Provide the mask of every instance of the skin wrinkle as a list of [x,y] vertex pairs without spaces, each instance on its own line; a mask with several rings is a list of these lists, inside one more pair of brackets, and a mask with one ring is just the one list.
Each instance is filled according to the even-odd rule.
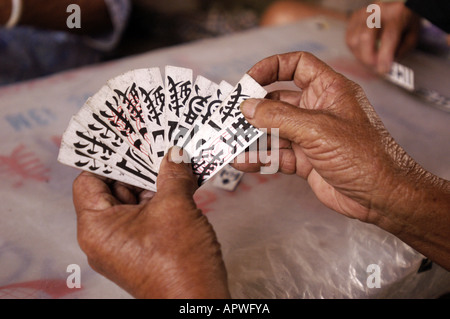
[[332,78],[331,83],[329,81],[329,77],[326,75],[323,76],[326,70],[322,69],[318,74],[318,78],[313,82],[317,81],[321,82],[320,83],[316,85],[312,82],[312,88],[313,88],[312,92],[314,93],[316,100],[316,101],[312,109],[321,109],[318,105],[324,105],[323,100],[327,101],[328,99],[328,90],[333,87],[334,84],[336,80],[336,78]]
[[[186,261],[192,252],[186,250],[183,254],[175,256],[176,259],[170,258],[171,263],[165,263],[163,266],[163,272],[168,276],[178,277],[177,273],[179,273],[181,268],[181,273],[189,272],[191,271],[190,267],[186,267]],[[203,245],[210,249],[214,247],[213,252],[216,256],[221,258],[220,246],[216,240],[209,238],[207,233],[203,233],[200,237],[197,231],[197,237],[202,238],[207,238],[204,240],[197,240],[198,242],[193,244],[192,246],[202,250]],[[208,224],[205,221],[206,217],[200,213],[198,218],[193,222],[192,227],[187,228],[180,232],[184,237],[195,238],[193,234],[189,234],[195,229],[205,229],[199,226],[203,224]],[[161,254],[161,249],[155,249],[155,260],[167,260],[163,249],[163,254]],[[179,280],[170,279],[166,283],[166,280],[161,281],[157,286],[164,287],[173,283],[179,282]],[[184,286],[189,283],[186,283],[181,286],[173,286],[176,291],[181,294],[184,291],[189,291]],[[174,236],[170,239],[166,238],[162,240],[171,240],[169,241],[177,240]],[[205,243],[209,240],[211,241],[207,244]],[[173,235],[177,236],[179,235],[175,234]]]
[[288,174],[294,174],[297,166],[296,157],[291,154],[293,153],[289,152],[290,153],[283,152],[281,154],[279,170],[281,169],[281,172]]
[[[320,83],[314,81],[310,83],[313,89],[311,92],[315,95],[311,96],[309,91],[304,92],[301,100],[308,101],[314,100],[315,105],[324,105],[328,100],[327,96],[329,93],[332,97],[332,92],[339,89],[339,87],[346,87],[350,86],[350,89],[354,92],[356,97],[351,101],[349,103],[355,102],[355,100],[362,100],[364,93],[362,89],[357,85],[347,80],[339,81],[343,84],[339,84],[337,76],[330,82],[323,79],[328,75],[325,72],[326,68],[319,68],[321,69],[315,73],[320,74],[319,80],[321,79]],[[298,73],[302,68],[302,63],[301,59],[306,55],[301,54],[294,57],[299,59],[297,63],[299,66],[295,69]],[[276,65],[279,80],[282,76],[279,65],[283,62],[278,54]],[[335,98],[334,104],[342,103],[341,99],[345,99],[345,95],[341,97]],[[367,118],[369,122],[373,121],[374,116],[369,116],[363,113],[365,118]],[[360,114],[354,113],[349,114],[350,118],[356,117],[356,118],[360,117]],[[282,117],[275,119],[274,123],[279,123],[283,122]],[[299,86],[303,86],[306,82],[302,81],[298,81]],[[300,143],[302,138],[300,138],[294,142]],[[305,149],[309,146],[304,144],[302,145]],[[327,114],[332,114],[329,108]],[[295,122],[290,125],[293,125],[298,126]],[[339,79],[343,79],[340,74]],[[367,104],[366,100],[364,100],[364,104]],[[307,101],[306,105],[311,104]],[[302,129],[300,125],[298,129]],[[318,128],[318,132],[320,132],[320,128]],[[295,79],[296,75],[295,73],[294,78]],[[313,129],[309,129],[310,132]],[[350,138],[356,138],[351,136]]]
[[[274,94],[279,100],[260,100],[253,119],[247,119],[256,127],[279,127],[286,144],[280,150],[280,171],[298,175],[305,178],[313,191],[322,203],[348,217],[371,223],[394,235],[438,264],[450,269],[450,251],[448,230],[450,205],[450,184],[423,169],[391,137],[367,99],[362,88],[328,68],[313,56],[308,54],[295,53],[290,55],[278,55],[258,63],[248,72],[255,75],[255,80],[269,82],[275,78],[296,77],[299,83],[308,83],[309,87],[303,86],[300,93],[279,92]],[[74,202],[76,206],[81,246],[88,256],[88,260],[107,277],[138,298],[210,298],[230,298],[226,271],[219,242],[209,221],[196,206],[192,196],[196,189],[195,179],[189,166],[163,160],[158,178],[158,191],[152,199],[138,205],[123,204],[111,207],[107,200],[114,190],[124,203],[133,200],[128,194],[140,199],[142,192],[110,183],[106,185],[102,179],[85,176],[74,183]],[[261,164],[239,164],[242,171],[257,170]],[[325,78],[320,81],[311,81],[319,74]],[[316,106],[322,109],[307,110],[306,107]],[[297,101],[295,106],[286,102]],[[301,73],[290,74],[293,69]]]

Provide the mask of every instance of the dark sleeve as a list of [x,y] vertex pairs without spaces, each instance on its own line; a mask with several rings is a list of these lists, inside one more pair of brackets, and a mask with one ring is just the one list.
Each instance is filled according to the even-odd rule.
[[450,0],[407,0],[405,5],[413,11],[429,21],[447,33],[450,33]]

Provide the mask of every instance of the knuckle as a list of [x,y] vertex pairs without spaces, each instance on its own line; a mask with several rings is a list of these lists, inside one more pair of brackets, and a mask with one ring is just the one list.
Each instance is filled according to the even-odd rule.
[[89,214],[80,214],[81,218],[78,218],[77,233],[77,239],[80,249],[89,257],[96,256],[96,248],[98,244],[95,234],[92,230],[91,226],[88,225],[92,224],[83,217]]
[[350,48],[354,48],[357,47],[358,43],[358,39],[357,37],[352,30],[349,30],[346,35],[346,43]]
[[366,45],[371,43],[374,41],[374,37],[371,31],[366,30],[366,31],[360,33],[359,37],[360,38],[354,41],[356,42],[363,43]]
[[165,210],[169,211],[180,210],[184,210],[195,207],[195,203],[191,200],[177,194],[170,194],[165,196],[162,203]]

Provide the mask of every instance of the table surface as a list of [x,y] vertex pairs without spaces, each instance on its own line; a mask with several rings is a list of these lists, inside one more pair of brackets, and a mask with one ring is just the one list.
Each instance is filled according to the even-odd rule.
[[[76,219],[72,201],[71,187],[78,170],[59,164],[56,160],[62,135],[72,115],[109,79],[128,70],[146,67],[173,65],[192,68],[195,73],[217,82],[224,80],[234,84],[257,61],[272,54],[299,50],[310,51],[339,71],[360,84],[388,129],[400,145],[426,169],[446,179],[450,179],[450,115],[367,71],[349,52],[344,41],[345,24],[337,21],[317,18],[287,26],[257,29],[221,38],[210,39],[154,51],[120,60],[87,67],[16,85],[0,88],[0,131],[3,137],[0,148],[0,298],[131,298],[129,294],[91,269],[78,245],[76,237]],[[208,182],[196,192],[195,199],[214,227],[222,247],[233,298],[378,298],[401,297],[433,298],[449,290],[450,274],[435,264],[428,272],[416,273],[424,257],[393,236],[375,227],[342,216],[324,207],[316,198],[304,181],[294,176],[246,174],[234,192],[218,189]],[[449,80],[450,62],[416,51],[402,63],[414,68],[417,83],[450,96]],[[66,281],[70,273],[67,267],[73,264],[79,265],[81,272],[81,288],[67,288]],[[371,263],[380,266],[381,288],[369,288],[367,283]]]

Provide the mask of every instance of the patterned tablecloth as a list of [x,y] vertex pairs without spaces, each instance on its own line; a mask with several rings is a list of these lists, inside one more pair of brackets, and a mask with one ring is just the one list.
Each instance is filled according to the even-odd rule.
[[[311,51],[340,72],[361,84],[387,127],[397,141],[425,168],[446,179],[450,179],[450,114],[442,111],[366,71],[353,57],[345,46],[344,35],[345,26],[340,22],[314,19],[285,27],[257,29],[243,33],[150,52],[121,60],[88,67],[0,89],[0,218],[0,298],[131,298],[128,294],[90,268],[76,240],[76,219],[72,202],[71,185],[79,171],[62,165],[56,161],[61,137],[71,117],[108,79],[129,70],[138,68],[171,65],[187,67],[214,81],[224,80],[235,84],[256,61],[273,54],[297,50]],[[417,273],[424,257],[397,239],[374,226],[348,219],[327,209],[317,200],[305,181],[294,176],[246,174],[234,192],[218,189],[209,181],[195,195],[196,201],[213,225],[221,242],[233,297],[256,298],[362,298],[407,297],[432,298],[449,291],[450,274],[433,263],[430,270]],[[450,62],[417,52],[402,62],[414,69],[418,83],[450,96],[448,82]],[[366,281],[371,273],[370,265],[377,265],[380,272],[380,288],[370,288]],[[80,271],[81,288],[69,288],[67,282],[73,271],[74,264]]]

